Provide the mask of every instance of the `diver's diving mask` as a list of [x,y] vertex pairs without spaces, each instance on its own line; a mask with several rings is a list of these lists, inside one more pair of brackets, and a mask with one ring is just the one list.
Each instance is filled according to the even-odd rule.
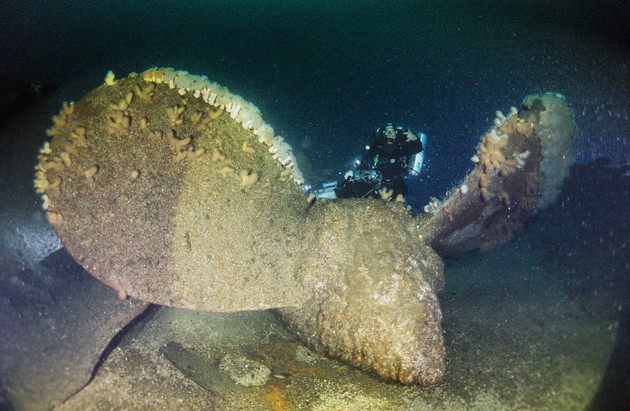
[[393,125],[391,124],[389,124],[384,128],[383,133],[384,137],[388,140],[394,140],[396,137],[397,132]]

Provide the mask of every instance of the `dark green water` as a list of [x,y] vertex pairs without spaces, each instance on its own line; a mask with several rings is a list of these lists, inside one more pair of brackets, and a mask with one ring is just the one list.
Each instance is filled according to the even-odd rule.
[[[611,335],[609,372],[603,381],[616,393],[630,388],[619,379],[627,377],[628,295],[630,264],[628,260],[628,171],[619,171],[630,159],[630,9],[624,1],[261,1],[25,1],[7,0],[0,12],[0,76],[55,85],[57,90],[29,128],[12,126],[0,138],[0,192],[4,195],[0,217],[10,219],[8,204],[17,209],[25,192],[34,210],[36,206],[30,183],[36,148],[44,140],[50,117],[64,100],[76,100],[100,83],[111,68],[119,77],[154,66],[168,66],[208,76],[257,105],[268,123],[294,147],[301,168],[310,183],[332,178],[347,169],[377,128],[390,121],[426,133],[429,139],[422,177],[423,197],[440,196],[468,172],[480,135],[491,126],[496,110],[507,112],[531,92],[550,91],[564,94],[572,105],[580,134],[575,143],[577,161],[581,166],[599,158],[600,163],[575,170],[557,205],[520,235],[511,246],[486,259],[475,255],[447,265],[447,287],[441,296],[451,368],[445,387],[422,393],[438,404],[443,392],[469,393],[472,399],[487,381],[501,387],[502,404],[559,404],[561,400],[519,402],[510,386],[527,387],[552,399],[547,383],[555,378],[570,396],[572,381],[559,381],[563,375],[597,379],[606,367],[604,350],[589,351],[589,341],[602,342],[602,328]],[[595,404],[603,404],[611,393],[603,383]],[[485,310],[493,314],[492,321],[470,322],[483,317]],[[503,326],[494,321],[503,316],[512,324]],[[517,259],[516,270],[504,272]],[[558,363],[567,369],[553,370]]]

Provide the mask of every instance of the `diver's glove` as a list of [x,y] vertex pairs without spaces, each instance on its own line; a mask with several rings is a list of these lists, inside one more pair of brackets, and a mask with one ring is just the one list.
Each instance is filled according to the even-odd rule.
[[402,133],[407,137],[406,141],[408,142],[413,141],[418,139],[418,136],[411,131],[409,130],[406,131]]

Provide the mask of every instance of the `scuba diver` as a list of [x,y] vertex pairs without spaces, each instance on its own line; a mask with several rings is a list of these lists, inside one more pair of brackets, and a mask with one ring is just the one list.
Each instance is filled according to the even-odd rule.
[[355,170],[348,171],[344,176],[344,180],[336,184],[334,188],[335,198],[347,198],[351,197],[360,198],[373,197],[399,200],[408,194],[409,188],[407,184],[407,179],[418,174],[422,165],[423,155],[423,141],[426,142],[426,136],[422,132],[419,137],[409,129],[394,126],[389,122],[385,127],[377,129],[375,139],[370,145],[366,147],[367,151],[361,160],[355,163]]

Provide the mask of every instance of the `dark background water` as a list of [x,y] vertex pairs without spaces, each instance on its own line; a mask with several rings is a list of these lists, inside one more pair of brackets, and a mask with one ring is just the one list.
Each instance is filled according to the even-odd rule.
[[[54,234],[46,225],[31,183],[38,145],[45,140],[50,116],[57,112],[63,100],[77,100],[89,90],[101,84],[108,69],[120,76],[154,66],[168,66],[207,76],[256,104],[267,121],[292,144],[309,183],[334,178],[351,164],[378,127],[389,121],[427,133],[429,140],[422,177],[425,198],[442,195],[467,173],[480,136],[491,126],[496,110],[508,111],[531,92],[552,91],[568,96],[581,132],[575,142],[577,162],[558,202],[524,230],[514,244],[530,243],[544,251],[540,264],[532,252],[523,252],[525,277],[512,272],[519,290],[528,277],[543,278],[534,268],[540,266],[591,316],[617,320],[618,335],[607,375],[592,409],[615,409],[596,405],[624,389],[630,392],[627,366],[630,356],[630,319],[627,308],[630,266],[628,225],[629,171],[621,166],[630,164],[630,8],[627,1],[324,1],[174,1],[60,1],[6,0],[0,10],[0,76],[16,80],[37,82],[56,86],[54,94],[13,123],[0,118],[0,232],[23,236],[22,242],[0,244],[0,272],[10,250],[21,253],[16,260],[38,261],[60,245],[50,239]],[[442,302],[446,315],[447,339],[457,335],[449,316],[455,321],[475,306],[465,306],[458,312],[449,299],[458,283],[457,271],[451,268]],[[512,264],[511,256],[496,258],[496,265],[480,269],[492,290],[503,268]],[[460,281],[470,275],[470,259],[463,258]],[[480,299],[475,308],[494,308],[494,298]],[[541,305],[544,309],[561,306],[552,299]],[[483,334],[487,329],[473,324],[474,331]],[[495,341],[488,342],[489,351],[496,351]],[[526,330],[536,340],[537,329]],[[23,216],[17,211],[31,207]]]
[[306,1],[97,1],[8,1],[4,3],[0,25],[0,74],[13,78],[59,85],[55,110],[61,100],[77,100],[88,90],[100,84],[109,68],[119,76],[153,66],[169,66],[210,77],[258,105],[267,121],[292,144],[309,183],[332,178],[347,169],[373,135],[374,129],[390,121],[427,133],[429,139],[422,181],[428,193],[439,196],[465,175],[480,135],[491,125],[497,109],[506,112],[531,92],[550,91],[566,94],[574,109],[582,133],[576,142],[579,163],[605,155],[616,165],[627,164],[630,151],[629,127],[630,51],[627,41],[629,13],[624,1]]

